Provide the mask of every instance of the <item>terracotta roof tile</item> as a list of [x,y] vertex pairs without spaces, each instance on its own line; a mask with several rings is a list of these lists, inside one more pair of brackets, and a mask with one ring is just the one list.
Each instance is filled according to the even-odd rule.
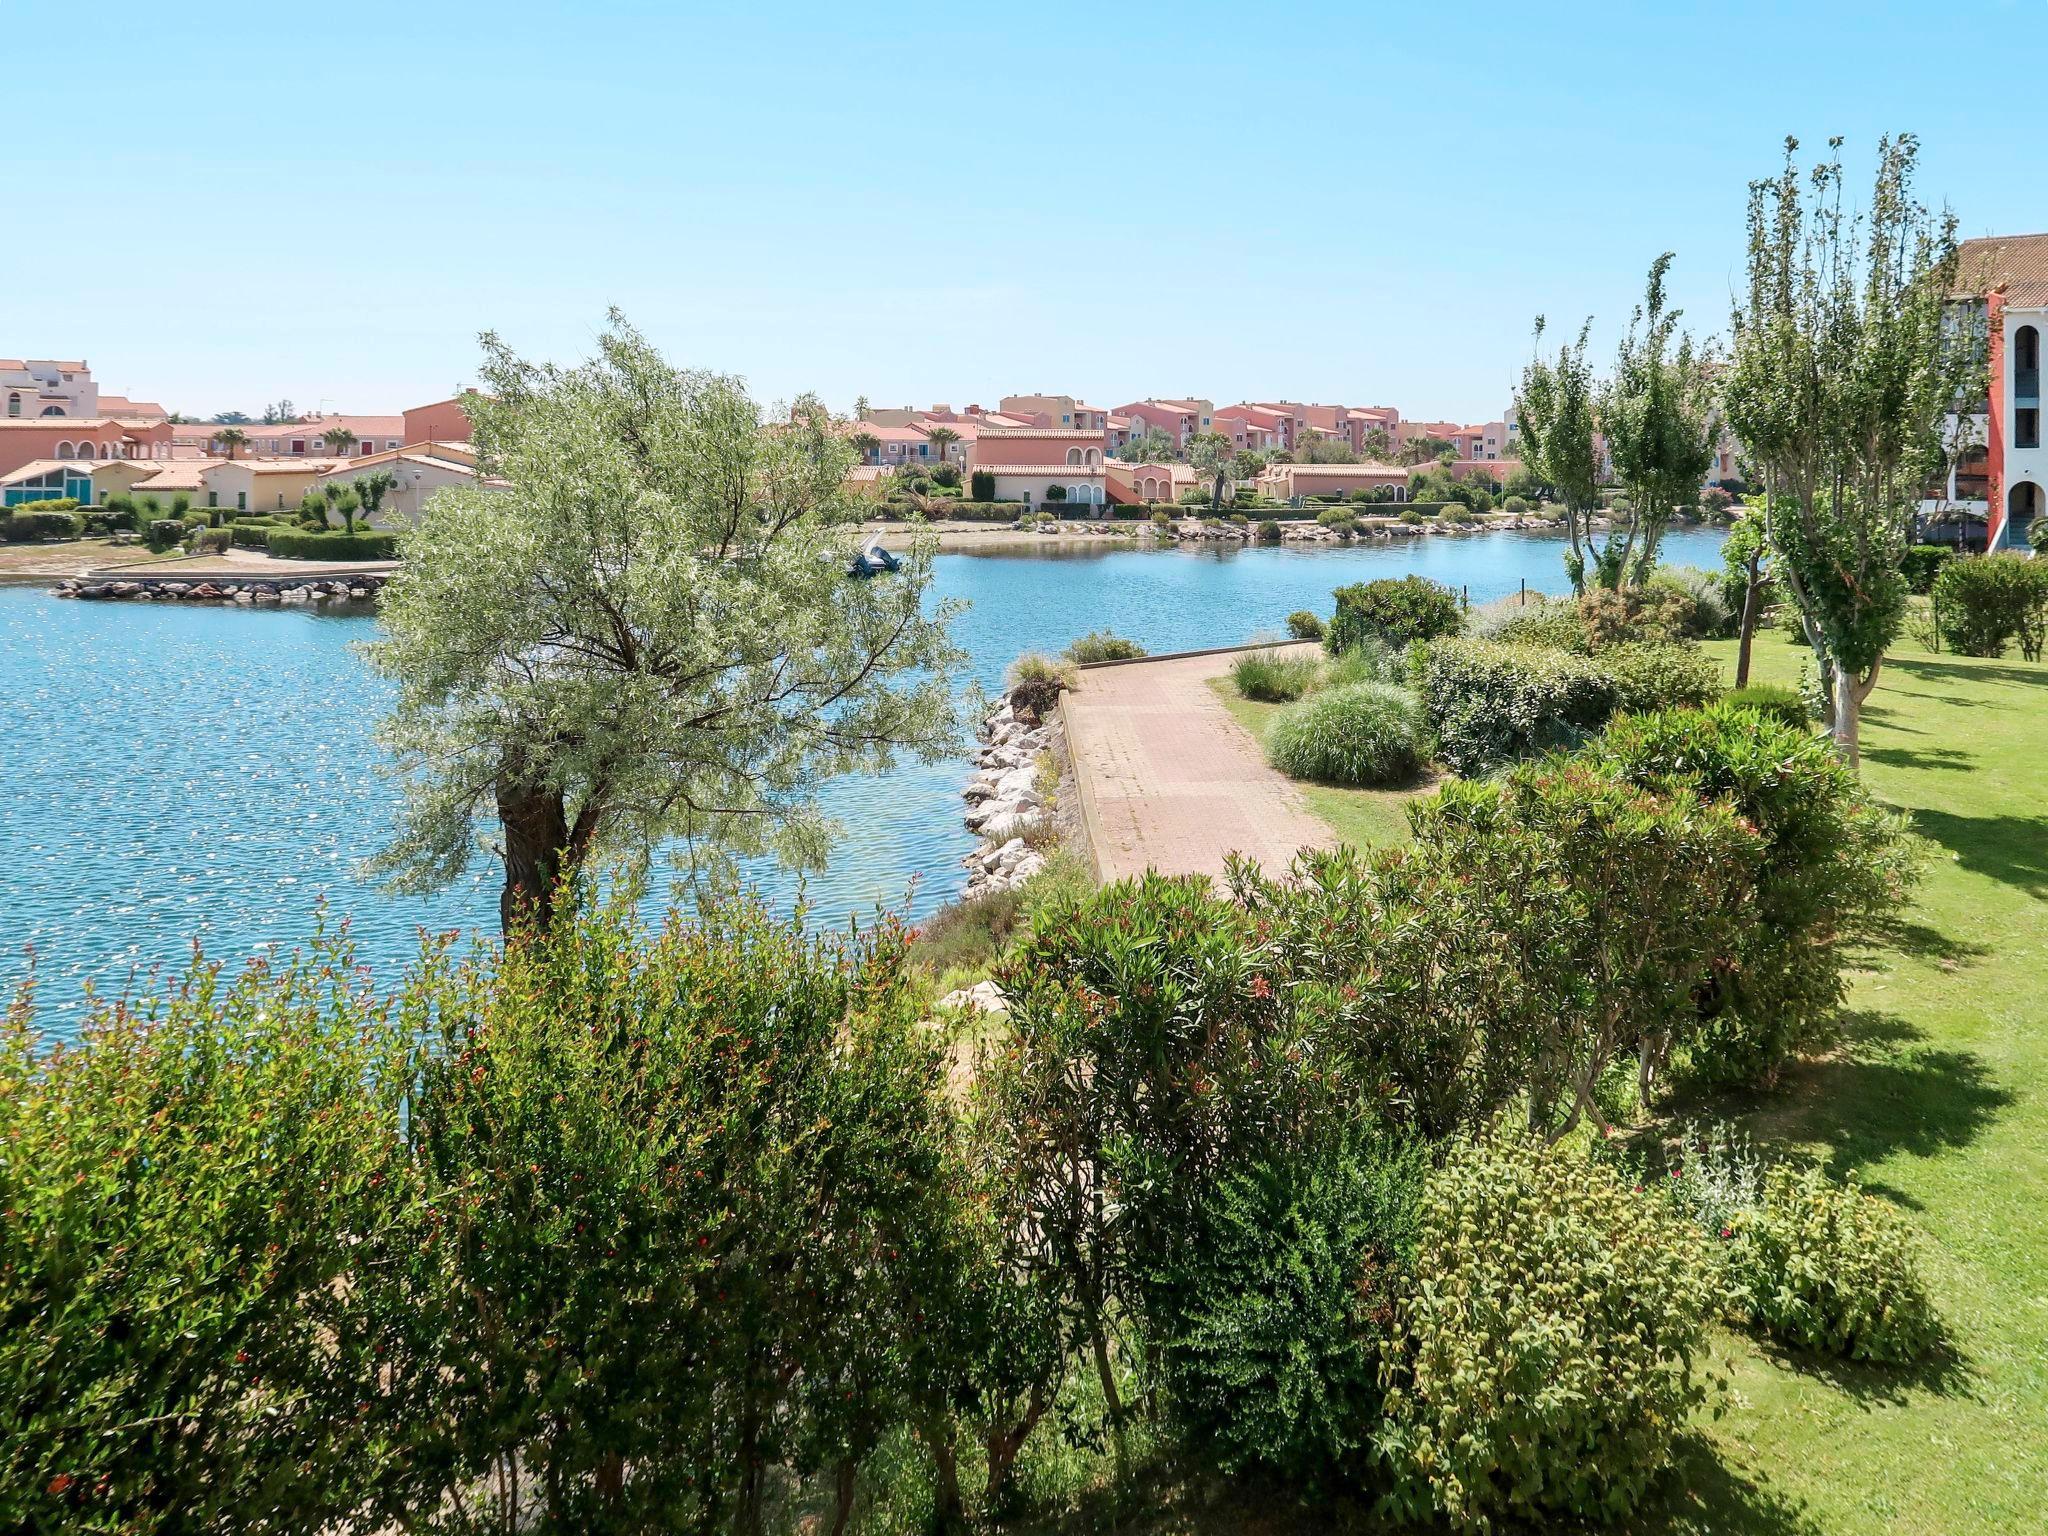
[[2022,307],[2048,306],[2048,233],[1994,237],[1964,241],[1958,246],[1958,281],[1961,292],[1975,296],[2003,286],[2007,303]]

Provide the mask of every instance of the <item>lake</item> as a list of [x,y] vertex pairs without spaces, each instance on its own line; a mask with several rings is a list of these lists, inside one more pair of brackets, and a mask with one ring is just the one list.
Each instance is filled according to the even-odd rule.
[[[374,632],[374,618],[287,610],[61,601],[36,588],[2,588],[0,608],[0,993],[10,995],[34,962],[42,1017],[60,1029],[87,980],[117,990],[157,966],[182,967],[195,940],[227,960],[306,936],[323,897],[331,917],[348,916],[363,959],[385,980],[417,950],[417,932],[495,925],[497,873],[481,860],[460,885],[431,897],[397,897],[354,879],[352,868],[387,835],[390,802],[369,730],[388,693],[350,648]],[[1474,604],[1518,590],[1566,591],[1559,537],[1489,533],[1331,546],[1166,551],[1095,546],[1048,553],[947,554],[937,561],[936,593],[970,602],[957,632],[979,682],[993,689],[1011,658],[1027,649],[1057,650],[1087,631],[1110,626],[1156,652],[1235,643],[1278,632],[1293,609],[1328,611],[1334,586],[1413,571],[1468,590]],[[850,827],[829,868],[806,883],[816,920],[833,923],[885,904],[919,915],[957,895],[972,837],[958,820],[965,760],[829,785],[826,805]],[[1721,532],[1695,529],[1666,537],[1666,563],[1718,566]],[[775,902],[795,899],[795,877],[766,865],[754,875]]]

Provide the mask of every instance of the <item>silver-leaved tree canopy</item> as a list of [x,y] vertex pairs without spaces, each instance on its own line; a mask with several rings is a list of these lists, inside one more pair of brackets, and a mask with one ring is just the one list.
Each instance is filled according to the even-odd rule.
[[850,580],[861,512],[844,485],[854,453],[823,407],[806,397],[785,422],[767,422],[738,379],[673,367],[614,311],[595,358],[573,368],[532,365],[486,334],[480,393],[469,397],[480,483],[437,493],[403,545],[403,565],[384,593],[383,638],[366,647],[372,663],[397,683],[396,703],[379,729],[407,793],[399,833],[371,867],[403,889],[434,889],[453,881],[487,845],[502,859],[505,930],[551,922],[560,891],[601,861],[641,862],[668,845],[689,878],[729,871],[736,857],[771,852],[802,868],[821,863],[834,829],[818,807],[818,788],[836,775],[885,769],[902,753],[930,761],[957,749],[959,653],[947,633],[956,605],[927,602],[935,541],[914,539],[896,574]]

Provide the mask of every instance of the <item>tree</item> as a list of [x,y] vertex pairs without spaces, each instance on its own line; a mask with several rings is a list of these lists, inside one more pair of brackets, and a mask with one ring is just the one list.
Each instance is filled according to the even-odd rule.
[[235,458],[236,449],[247,444],[249,436],[237,427],[231,426],[216,434],[216,440],[221,443],[226,450],[228,460],[232,462]]
[[1754,633],[1763,595],[1771,583],[1771,572],[1767,565],[1769,547],[1761,520],[1755,516],[1745,515],[1734,523],[1723,546],[1723,560],[1730,578],[1725,589],[1730,592],[1739,584],[1742,594],[1739,616],[1739,638],[1735,688],[1744,688],[1748,683]]
[[251,419],[247,414],[239,411],[231,410],[219,412],[212,418],[214,423],[224,425],[244,425],[249,423]]
[[1415,466],[1439,460],[1448,452],[1453,463],[1457,457],[1455,445],[1446,439],[1433,436],[1421,436],[1401,446],[1396,462],[1404,466]]
[[357,440],[356,434],[344,427],[337,426],[328,429],[321,434],[322,441],[326,443],[330,451],[337,456],[346,456],[348,450]]
[[1918,140],[1901,134],[1879,140],[1872,204],[1866,213],[1844,213],[1840,138],[1829,140],[1829,157],[1802,180],[1796,161],[1798,140],[1787,138],[1782,174],[1750,185],[1747,289],[1734,313],[1734,360],[1726,385],[1727,418],[1764,484],[1769,539],[1821,671],[1828,725],[1846,762],[1858,762],[1861,706],[1878,680],[1885,655],[1904,622],[1907,591],[1901,567],[1918,486],[1944,453],[1943,419],[1981,383],[1983,344],[1975,326],[1945,326],[1945,311],[1957,277],[1955,217],[1935,217],[1911,192]]
[[871,431],[858,427],[848,435],[848,441],[861,462],[872,461],[879,452],[880,439]]
[[1115,451],[1114,456],[1121,461],[1136,463],[1168,461],[1182,457],[1178,447],[1168,435],[1155,428],[1147,427],[1144,431],[1134,436]]
[[1366,430],[1362,437],[1363,457],[1373,462],[1388,463],[1393,461],[1399,449],[1388,430],[1382,426],[1375,426]]
[[342,518],[344,531],[352,535],[355,531],[357,512],[361,504],[357,492],[345,486],[335,486],[329,491],[326,510]]
[[870,407],[870,402],[868,397],[863,394],[856,398],[853,413],[855,420],[861,420],[867,417]]
[[1188,460],[1199,476],[1211,482],[1211,509],[1220,514],[1229,495],[1234,466],[1235,450],[1229,438],[1221,433],[1211,431],[1194,434],[1188,445]]
[[1298,439],[1294,451],[1294,461],[1303,464],[1354,464],[1360,462],[1360,456],[1344,439],[1309,433]]
[[262,425],[274,425],[292,422],[298,419],[295,407],[288,397],[265,406],[261,417]]
[[483,336],[487,388],[471,400],[480,470],[509,488],[453,487],[434,496],[384,597],[384,635],[367,653],[399,690],[380,732],[409,788],[399,835],[372,865],[405,890],[442,888],[466,869],[494,812],[504,873],[501,916],[507,928],[550,925],[560,889],[609,856],[642,865],[656,844],[668,843],[689,880],[730,873],[734,856],[774,852],[795,865],[820,865],[835,831],[817,809],[818,786],[839,774],[886,769],[901,751],[939,761],[959,739],[954,677],[964,659],[947,634],[956,604],[925,606],[934,542],[914,541],[894,576],[849,580],[863,509],[845,489],[849,447],[819,403],[806,396],[789,423],[769,427],[736,379],[672,367],[614,310],[595,358],[570,370],[524,363],[493,333]]
[[947,448],[959,440],[959,432],[949,427],[935,424],[927,429],[927,436],[939,459],[943,462],[946,458]]
[[1642,585],[1654,566],[1659,542],[1675,506],[1693,505],[1713,459],[1716,434],[1708,359],[1678,326],[1682,311],[1666,309],[1665,278],[1674,256],[1666,251],[1651,265],[1643,303],[1635,311],[1618,351],[1612,376],[1600,394],[1599,420],[1618,481],[1626,488],[1632,510],[1617,559],[1615,583]]
[[366,524],[373,523],[380,511],[383,500],[397,485],[396,476],[387,470],[379,470],[359,477],[353,482],[356,495],[359,499]]
[[[1593,521],[1599,510],[1599,460],[1595,445],[1594,405],[1595,385],[1585,354],[1592,320],[1587,319],[1575,341],[1560,345],[1554,364],[1538,356],[1525,368],[1516,403],[1524,467],[1551,487],[1565,511],[1571,544],[1565,562],[1576,592],[1584,592],[1588,555],[1592,555],[1595,569],[1605,569],[1594,542]],[[1534,342],[1540,348],[1546,325],[1545,316],[1535,321]]]

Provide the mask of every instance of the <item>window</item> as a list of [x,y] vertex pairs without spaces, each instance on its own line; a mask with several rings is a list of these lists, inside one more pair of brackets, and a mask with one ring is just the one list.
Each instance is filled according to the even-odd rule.
[[387,439],[385,446],[387,451],[395,451],[401,447],[401,442],[397,439]]
[[21,413],[21,397],[18,392],[14,392],[9,395],[7,413],[8,417],[19,417]]
[[285,499],[284,492],[277,492],[277,508],[281,510],[285,508]]
[[303,454],[306,449],[306,444],[304,439],[293,439],[290,444],[290,451],[294,454]]
[[248,493],[245,491],[236,492],[237,498],[237,510],[245,513],[248,509],[247,497]]
[[2037,407],[2016,409],[2015,414],[2014,445],[2016,449],[2032,449],[2040,447],[2040,413]]
[[207,493],[207,505],[210,509],[218,507],[218,492],[210,490]]

